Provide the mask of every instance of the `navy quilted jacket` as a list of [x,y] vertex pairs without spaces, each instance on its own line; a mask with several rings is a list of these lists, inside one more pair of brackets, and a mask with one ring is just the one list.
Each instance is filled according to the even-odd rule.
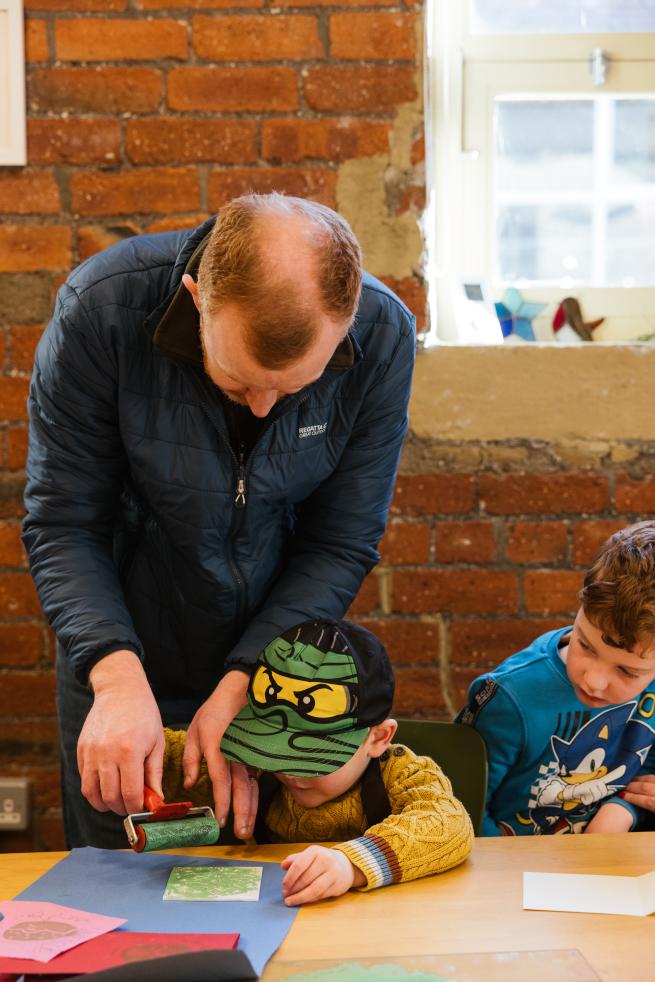
[[[232,451],[219,393],[203,371],[196,312],[180,278],[185,270],[195,273],[213,218],[196,230],[130,238],[81,264],[60,289],[54,314],[37,349],[30,394],[30,437],[23,536],[43,609],[81,680],[103,655],[123,646],[139,653],[158,698],[206,697],[229,666],[250,669],[263,645],[282,630],[306,618],[341,617],[379,556],[375,548],[382,535],[406,423],[415,344],[412,315],[385,286],[366,275],[360,306],[350,332],[317,382],[280,401],[270,414],[243,468]],[[245,507],[237,492],[239,479],[245,483]]]

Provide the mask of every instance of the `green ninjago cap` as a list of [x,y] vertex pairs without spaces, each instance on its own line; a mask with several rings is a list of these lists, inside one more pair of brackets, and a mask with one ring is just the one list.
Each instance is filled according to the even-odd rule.
[[221,751],[228,759],[264,770],[299,776],[316,776],[331,773],[345,764],[362,744],[370,728],[388,718],[393,701],[394,677],[386,649],[375,635],[358,625],[343,621],[308,621],[286,631],[267,645],[259,656],[248,690],[248,703],[227,728],[221,741]]

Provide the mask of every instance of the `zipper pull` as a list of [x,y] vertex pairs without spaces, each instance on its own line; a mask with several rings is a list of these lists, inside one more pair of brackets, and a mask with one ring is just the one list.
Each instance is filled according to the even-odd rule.
[[239,459],[239,471],[237,483],[236,494],[234,501],[235,507],[240,510],[244,508],[246,504],[245,487],[245,473],[243,445],[242,443],[240,450]]

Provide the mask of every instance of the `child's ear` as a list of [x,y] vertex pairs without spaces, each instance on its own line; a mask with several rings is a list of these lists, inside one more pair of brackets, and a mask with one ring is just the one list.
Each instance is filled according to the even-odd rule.
[[367,752],[369,757],[374,758],[381,756],[387,748],[395,735],[398,724],[394,719],[386,719],[385,721],[372,727],[367,738]]

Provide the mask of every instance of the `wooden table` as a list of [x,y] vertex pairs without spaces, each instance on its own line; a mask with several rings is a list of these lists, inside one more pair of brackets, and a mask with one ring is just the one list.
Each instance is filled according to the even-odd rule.
[[[303,908],[272,963],[316,959],[456,953],[534,951],[548,949],[578,949],[603,982],[623,982],[627,979],[655,982],[655,915],[648,918],[532,911],[522,910],[522,871],[535,871],[637,875],[655,869],[655,832],[609,835],[477,839],[472,856],[463,866],[444,874],[364,894],[356,893]],[[0,857],[0,900],[11,898],[66,854],[62,853],[8,854]],[[288,846],[219,847],[178,851],[182,854],[219,856],[223,858],[278,861],[291,850]],[[273,977],[272,967],[262,978]]]

